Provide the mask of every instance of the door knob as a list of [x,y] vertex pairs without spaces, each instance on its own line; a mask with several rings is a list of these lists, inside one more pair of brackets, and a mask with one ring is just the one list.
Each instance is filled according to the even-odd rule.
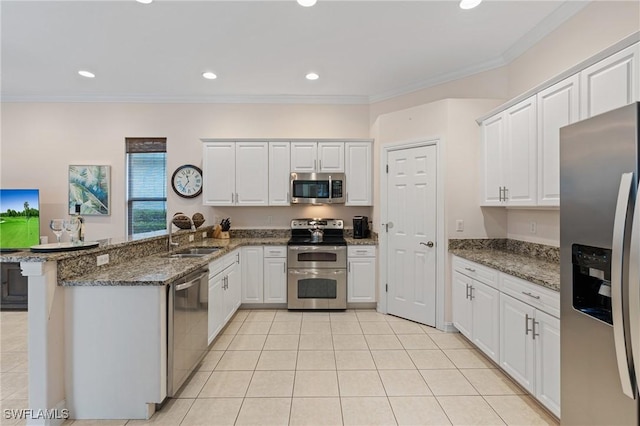
[[422,242],[418,243],[427,247],[431,248],[435,245],[434,244],[432,241],[428,241],[427,243]]

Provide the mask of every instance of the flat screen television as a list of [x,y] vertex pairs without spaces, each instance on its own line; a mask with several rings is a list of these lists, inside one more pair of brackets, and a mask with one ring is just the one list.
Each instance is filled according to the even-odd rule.
[[39,203],[39,189],[0,189],[0,251],[12,251],[28,249],[31,246],[39,244],[40,230]]

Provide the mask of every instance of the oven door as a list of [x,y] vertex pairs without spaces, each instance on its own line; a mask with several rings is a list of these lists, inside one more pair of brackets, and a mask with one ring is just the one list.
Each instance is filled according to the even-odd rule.
[[288,269],[288,309],[346,309],[346,269]]
[[346,246],[334,246],[311,245],[307,246],[288,246],[288,268],[317,269],[331,268],[338,269],[346,268],[347,260],[347,255]]

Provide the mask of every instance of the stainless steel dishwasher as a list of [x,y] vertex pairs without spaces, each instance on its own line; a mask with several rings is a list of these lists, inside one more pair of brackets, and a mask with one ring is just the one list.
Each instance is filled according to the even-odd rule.
[[208,268],[203,268],[171,284],[168,290],[168,313],[167,317],[168,325],[167,393],[167,397],[173,397],[197,365],[206,354],[208,347]]

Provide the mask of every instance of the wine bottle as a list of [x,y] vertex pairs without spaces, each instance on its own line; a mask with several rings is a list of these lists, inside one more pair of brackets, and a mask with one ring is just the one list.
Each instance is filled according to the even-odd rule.
[[75,208],[76,217],[79,223],[78,232],[78,236],[77,241],[83,242],[85,237],[84,218],[80,215],[81,205],[76,203]]

